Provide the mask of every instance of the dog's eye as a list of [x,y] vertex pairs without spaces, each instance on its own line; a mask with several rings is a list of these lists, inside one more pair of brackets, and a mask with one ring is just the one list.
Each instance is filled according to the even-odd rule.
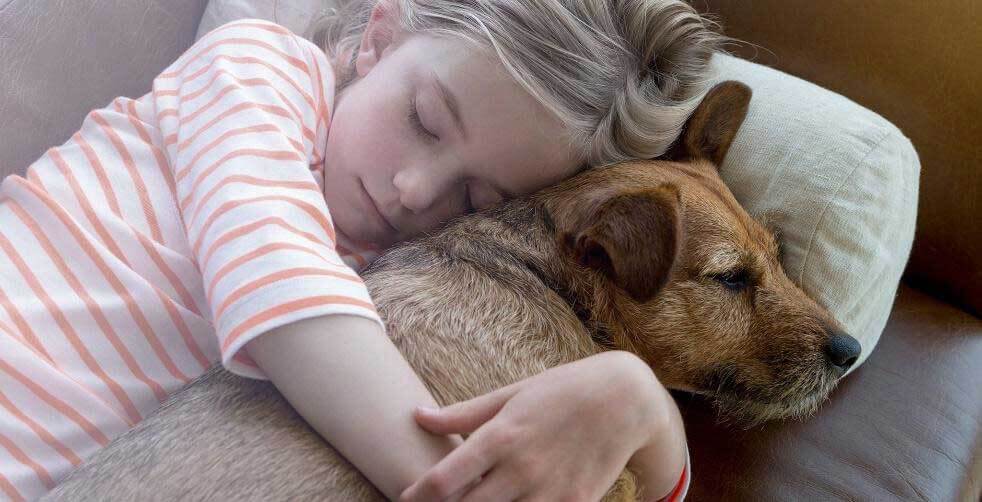
[[714,279],[729,289],[736,291],[746,288],[749,280],[748,272],[744,269],[736,269],[738,270],[729,271],[713,276]]

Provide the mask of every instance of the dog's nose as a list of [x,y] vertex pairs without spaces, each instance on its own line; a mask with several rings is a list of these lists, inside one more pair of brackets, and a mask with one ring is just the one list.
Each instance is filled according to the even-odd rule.
[[840,333],[834,333],[825,345],[825,351],[831,362],[836,366],[843,370],[847,370],[855,363],[861,351],[861,345],[858,340],[848,334]]

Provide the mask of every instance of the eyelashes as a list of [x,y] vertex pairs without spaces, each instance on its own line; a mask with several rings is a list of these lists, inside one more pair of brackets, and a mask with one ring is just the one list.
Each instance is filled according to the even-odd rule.
[[[422,123],[419,115],[415,96],[409,100],[409,106],[407,116],[409,123],[419,136],[426,142],[436,142],[440,138],[428,131]],[[465,213],[471,213],[475,211],[472,200],[470,187],[468,183],[464,190],[464,207]]]
[[437,141],[439,138],[426,129],[422,123],[419,115],[415,96],[409,100],[408,121],[421,138],[429,142]]

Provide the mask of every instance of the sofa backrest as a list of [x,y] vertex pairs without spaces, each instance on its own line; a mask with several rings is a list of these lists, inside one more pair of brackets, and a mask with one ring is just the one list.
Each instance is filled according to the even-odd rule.
[[0,0],[0,179],[11,173],[21,174],[49,148],[63,143],[80,127],[88,111],[106,106],[117,96],[139,97],[148,92],[154,77],[176,59],[192,43],[207,0],[102,0],[72,1]]
[[912,141],[922,161],[917,231],[905,280],[963,306],[977,315],[982,315],[982,115],[982,31],[979,27],[980,6],[977,0],[951,0],[944,2],[877,0],[858,2],[851,0],[759,0],[709,0],[693,3],[718,16],[726,34],[758,45],[733,48],[738,55],[786,71],[844,95],[877,112],[899,127]]

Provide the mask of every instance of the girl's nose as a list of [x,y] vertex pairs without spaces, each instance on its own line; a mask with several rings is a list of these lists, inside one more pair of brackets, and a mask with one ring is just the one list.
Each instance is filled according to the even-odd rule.
[[414,213],[421,213],[432,210],[435,204],[445,201],[450,188],[454,184],[451,176],[445,175],[435,169],[405,168],[396,173],[392,182],[399,191],[401,204]]

